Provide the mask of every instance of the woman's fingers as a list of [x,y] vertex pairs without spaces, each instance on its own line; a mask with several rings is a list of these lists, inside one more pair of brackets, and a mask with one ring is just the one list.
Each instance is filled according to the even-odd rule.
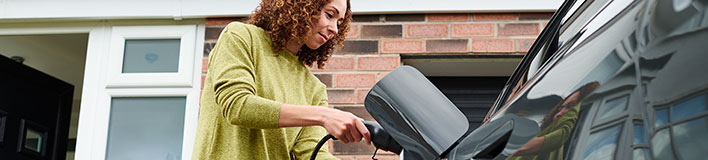
[[363,123],[362,121],[358,121],[357,125],[358,133],[362,135],[367,144],[367,145],[371,145],[371,140],[370,133],[366,127]]
[[362,123],[357,119],[354,119],[352,123],[348,129],[350,134],[353,137],[352,142],[357,142],[361,141],[362,135],[359,133],[358,128],[358,123]]
[[332,135],[343,143],[355,142],[359,142],[363,138],[367,140],[367,144],[371,143],[370,142],[370,136],[368,131],[362,121],[362,119],[356,116],[349,112],[345,112],[340,110],[335,109],[331,109],[329,114],[325,114],[325,118],[322,125]]

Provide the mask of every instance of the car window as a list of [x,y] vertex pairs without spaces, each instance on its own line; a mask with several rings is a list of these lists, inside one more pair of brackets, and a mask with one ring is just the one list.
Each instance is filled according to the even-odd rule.
[[597,119],[604,119],[618,114],[626,110],[629,97],[629,95],[626,95],[606,101],[599,109],[599,111],[597,115]]
[[560,10],[555,13],[554,14],[549,23],[544,29],[541,34],[520,64],[500,93],[492,107],[485,117],[485,122],[489,120],[502,106],[507,101],[517,96],[520,90],[522,90],[525,85],[539,70],[551,56],[557,47],[557,32],[560,27],[560,21],[562,17],[571,12],[567,12],[575,0],[570,0],[565,2],[561,5]]
[[586,26],[588,22],[600,12],[601,12],[604,7],[609,4],[610,0],[588,0],[581,3],[576,3],[578,6],[576,14],[568,15],[566,21],[560,31],[559,41],[566,41],[576,33],[581,31],[582,28]]
[[[654,111],[654,134],[651,140],[653,157],[657,159],[681,159],[701,159],[705,157],[703,149],[708,148],[708,137],[704,136],[708,134],[708,100],[708,93],[704,92],[691,97],[663,106],[657,107]],[[672,151],[681,151],[675,153]]]
[[614,154],[617,147],[618,140],[620,135],[622,125],[617,125],[612,127],[605,129],[599,131],[591,134],[588,139],[588,142],[585,148],[586,148],[583,155],[583,160],[607,160],[614,159]]
[[[629,5],[634,4],[635,1],[631,1],[627,0],[628,1],[612,1],[605,3],[605,6],[581,29],[579,31],[586,32],[579,39],[578,41],[583,41],[588,38],[601,28],[606,24],[616,17],[619,13],[625,10]],[[573,50],[576,47],[582,43],[576,43],[569,49]],[[571,30],[567,30],[571,33],[575,33]]]

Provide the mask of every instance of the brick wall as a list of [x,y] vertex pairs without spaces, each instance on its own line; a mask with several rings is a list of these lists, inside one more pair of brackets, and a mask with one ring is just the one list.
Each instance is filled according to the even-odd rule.
[[[363,101],[368,91],[376,82],[401,64],[401,54],[410,55],[488,54],[505,55],[524,54],[532,44],[553,13],[465,13],[463,14],[412,14],[390,15],[355,15],[351,30],[347,37],[344,47],[336,51],[323,69],[310,69],[327,87],[329,102],[331,107],[351,112],[367,120],[374,120],[363,107]],[[344,144],[337,142],[330,142],[330,151],[344,160],[371,159],[374,148],[363,143],[356,143]],[[244,18],[213,18],[207,19],[207,25],[204,58],[204,67],[207,62],[206,57],[216,41],[218,35],[225,25],[232,21],[242,20]],[[393,154],[379,151],[377,158],[382,160],[399,158]],[[207,69],[203,68],[203,77]]]

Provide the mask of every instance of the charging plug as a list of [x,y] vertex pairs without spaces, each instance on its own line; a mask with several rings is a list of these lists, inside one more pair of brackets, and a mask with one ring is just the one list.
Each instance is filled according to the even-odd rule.
[[393,152],[397,154],[400,154],[402,147],[383,129],[378,123],[370,121],[363,121],[364,124],[369,131],[370,133],[371,140],[375,147],[383,150]]

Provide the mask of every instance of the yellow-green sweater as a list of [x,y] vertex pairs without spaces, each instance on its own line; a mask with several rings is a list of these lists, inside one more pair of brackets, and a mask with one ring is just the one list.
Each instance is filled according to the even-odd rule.
[[[309,159],[314,147],[319,140],[326,135],[326,130],[319,126],[278,128],[279,109],[282,104],[327,106],[326,87],[299,61],[298,57],[287,51],[283,51],[276,55],[272,50],[272,42],[262,29],[252,25],[235,22],[226,26],[209,56],[208,71],[205,79],[201,102],[195,145],[192,159],[206,159],[210,160],[227,159],[240,159],[257,160],[272,159],[276,160],[289,159],[291,154],[298,159]],[[318,152],[318,159],[337,159],[327,151],[326,145]]]

